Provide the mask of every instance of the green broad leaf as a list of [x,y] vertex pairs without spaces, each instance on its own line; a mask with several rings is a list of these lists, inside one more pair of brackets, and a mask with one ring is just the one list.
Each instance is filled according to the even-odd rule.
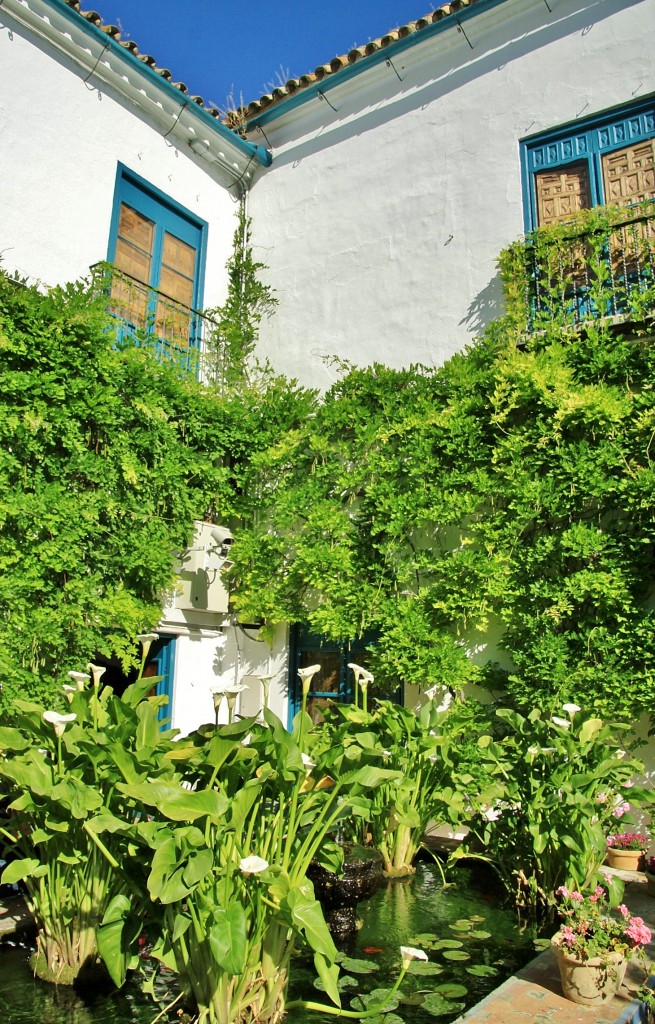
[[82,863],[82,858],[78,855],[71,855],[63,853],[59,853],[57,858],[58,862],[71,866],[75,866]]
[[359,785],[365,788],[369,788],[374,789],[387,782],[400,782],[403,778],[402,772],[379,768],[372,766],[365,766],[355,771],[352,775],[347,775],[348,783],[352,785]]
[[462,940],[450,939],[439,939],[433,945],[433,949],[437,950],[444,949],[455,949],[462,948],[463,944]]
[[136,732],[136,745],[137,749],[141,749],[145,747],[151,748],[157,746],[160,740],[160,722],[157,716],[157,710],[149,700],[139,703],[136,709],[138,720],[138,724]]
[[560,841],[569,849],[577,853],[581,853],[583,852],[578,842],[570,836],[566,834],[560,834],[559,837]]
[[162,880],[157,895],[161,903],[166,905],[183,901],[189,895],[190,891],[189,887],[185,884],[183,876],[184,870],[184,865],[176,868]]
[[454,1014],[464,1008],[465,1004],[453,1002],[447,999],[440,992],[432,992],[427,994],[423,1002],[423,1009],[432,1015],[437,1016],[442,1016],[448,1014]]
[[356,958],[344,957],[341,961],[342,968],[352,974],[368,974],[373,973],[379,970],[379,965],[370,961]]
[[[13,861],[8,864],[3,871],[0,880],[1,884],[13,885],[29,877],[39,877],[35,874],[41,866],[40,861],[34,858],[24,858],[22,859]],[[44,872],[39,872],[40,876]]]
[[583,744],[591,741],[603,727],[603,720],[596,718],[590,718],[584,722],[580,730],[579,739]]
[[181,786],[175,786],[162,783],[143,783],[130,785],[120,783],[117,788],[124,793],[148,806],[154,806],[166,817],[174,821],[194,821],[202,817],[208,817],[215,823],[219,823],[224,817],[229,807],[229,801],[225,795],[212,790],[202,790],[196,791],[188,790]]
[[190,856],[184,869],[182,877],[185,884],[190,890],[194,889],[198,883],[212,871],[214,864],[214,854],[212,850],[208,849],[202,849]]
[[471,930],[471,922],[468,920],[460,920],[449,924],[449,928],[454,931],[467,932]]
[[444,958],[453,961],[464,961],[470,959],[470,955],[462,950],[445,950],[443,953]]
[[58,783],[52,788],[50,796],[52,801],[59,804],[70,811],[71,815],[78,820],[85,818],[102,806],[103,802],[102,796],[94,787],[86,785],[74,777],[70,777]]
[[487,939],[491,937],[491,933],[483,930],[473,930],[469,932],[469,937],[481,940]]
[[226,908],[218,907],[213,910],[212,923],[209,930],[209,943],[212,954],[219,967],[227,973],[233,975],[241,975],[245,969],[247,950],[247,921],[246,914],[242,906],[237,902],[229,904]]
[[110,901],[97,932],[98,951],[114,984],[120,988],[123,984],[134,955],[132,946],[141,931],[141,923],[137,916],[132,913],[131,902],[125,894],[118,894]]
[[50,841],[54,838],[53,834],[41,828],[34,828],[31,832],[30,839],[35,845],[44,844]]
[[161,680],[163,676],[150,676],[137,681],[126,688],[119,699],[130,707],[135,708]]
[[17,729],[9,727],[0,727],[0,750],[7,751],[18,752],[26,749],[30,746],[30,742],[24,738],[21,732]]
[[182,913],[178,913],[175,918],[172,936],[173,943],[178,942],[181,937],[187,932],[192,923],[191,918]]
[[102,812],[89,818],[85,824],[86,829],[92,831],[97,835],[101,835],[105,832],[112,834],[120,831],[124,831],[130,827],[130,822],[119,818],[108,812]]
[[466,972],[475,977],[489,977],[497,975],[498,973],[497,969],[493,967],[485,965],[472,965],[465,968]]
[[324,990],[328,996],[336,1006],[341,1007],[341,1002],[339,980],[339,966],[335,963],[329,964],[326,959],[322,954],[317,952],[314,956],[314,962],[318,977],[322,984]]
[[479,915],[471,915],[468,920],[469,920],[474,923],[481,923],[485,921],[487,919],[483,916]]
[[329,962],[334,962],[337,952],[331,935],[325,921],[320,903],[314,897],[309,895],[300,888],[290,890],[286,901],[289,908],[294,925],[301,931],[311,948],[317,953],[323,954]]

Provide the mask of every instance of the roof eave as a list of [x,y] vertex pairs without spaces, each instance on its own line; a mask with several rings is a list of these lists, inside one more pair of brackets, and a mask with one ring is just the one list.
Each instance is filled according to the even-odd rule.
[[[191,98],[134,55],[111,36],[76,12],[63,0],[4,0],[2,8],[18,22],[48,41],[96,78],[113,88],[168,130],[167,135],[205,159],[218,165],[231,184],[243,181],[244,175],[250,176],[248,169],[253,162],[262,166],[269,166],[273,157],[266,148],[241,138]],[[78,41],[83,38],[93,41],[97,53],[84,49]],[[119,63],[121,72],[112,69],[108,63]],[[52,15],[62,20],[58,26]]]
[[482,13],[509,1],[507,0],[476,0],[471,5],[404,37],[390,43],[350,65],[312,84],[299,89],[290,96],[274,101],[271,106],[247,119],[247,130],[262,127],[313,99],[320,98],[328,91],[345,83],[375,66],[393,59],[397,55],[448,30],[457,30],[461,24]]

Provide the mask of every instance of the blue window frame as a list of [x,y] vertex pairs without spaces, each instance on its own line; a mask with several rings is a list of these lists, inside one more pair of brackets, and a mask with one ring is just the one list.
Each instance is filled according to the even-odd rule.
[[160,635],[158,640],[154,642],[149,652],[147,661],[144,671],[145,676],[161,677],[155,687],[156,696],[163,695],[168,696],[168,704],[158,709],[158,718],[161,722],[171,719],[174,682],[176,640],[174,636]]
[[526,232],[545,224],[567,221],[580,209],[606,204],[628,205],[655,196],[655,98],[651,96],[638,102],[567,124],[525,139],[520,142],[525,226]]
[[203,292],[207,224],[128,169],[119,164],[117,176],[108,250],[108,260],[114,267],[111,284],[109,309],[119,321],[118,339],[142,341],[152,338],[159,355],[175,358],[188,357],[200,347],[202,319],[198,312]]
[[[368,649],[378,636],[375,632],[368,632],[358,639],[341,642],[332,641],[319,634],[313,633],[303,626],[294,625],[291,630],[289,668],[289,727],[294,716],[301,709],[301,685],[297,669],[319,663],[321,670],[313,677],[313,686],[308,696],[307,707],[308,712],[314,720],[319,716],[323,707],[335,702],[345,703],[354,701],[353,682],[353,672],[347,667],[350,661],[366,667],[368,659]],[[403,696],[401,684],[395,692],[389,694],[376,687],[369,697],[394,700],[401,704]]]

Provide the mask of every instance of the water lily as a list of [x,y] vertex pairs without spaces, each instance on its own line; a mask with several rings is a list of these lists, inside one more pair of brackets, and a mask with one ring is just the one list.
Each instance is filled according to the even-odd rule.
[[242,873],[246,876],[263,872],[269,867],[269,863],[264,859],[255,855],[251,855],[241,859],[239,863],[239,867]]
[[428,961],[428,956],[423,950],[411,947],[401,946],[400,949],[403,969],[406,970],[413,959]]
[[42,719],[47,723],[52,725],[58,738],[62,736],[68,723],[75,721],[78,716],[74,713],[63,715],[55,711],[47,711],[42,714]]
[[298,675],[301,680],[303,696],[307,696],[310,689],[313,676],[320,671],[321,667],[318,663],[310,666],[298,669]]
[[89,681],[89,675],[86,673],[75,671],[69,671],[68,675],[76,684],[76,689],[79,691],[83,691],[86,685]]

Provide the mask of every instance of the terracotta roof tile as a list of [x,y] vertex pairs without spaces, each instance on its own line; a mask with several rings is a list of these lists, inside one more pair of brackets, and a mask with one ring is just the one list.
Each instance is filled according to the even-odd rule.
[[[329,62],[319,65],[313,72],[293,78],[237,111],[228,111],[224,118],[227,125],[236,130],[243,129],[243,123],[275,104],[280,103],[294,93],[339,74],[342,70],[363,60],[375,53],[412,34],[420,32],[437,22],[473,5],[480,0],[450,0],[417,20],[398,27],[379,38],[352,49],[347,53],[333,58]],[[132,56],[141,61],[182,93],[188,96],[188,89],[184,82],[173,82],[172,73],[168,69],[157,67],[156,58],[141,52],[133,40],[122,40],[119,28],[113,25],[103,25],[101,16],[93,10],[81,10],[80,0],[64,0],[69,7],[121,45]],[[218,120],[224,116],[215,106],[206,107],[202,97],[194,95],[189,98]]]
[[237,111],[232,116],[235,122],[250,120],[273,105],[279,103],[292,93],[323,81],[336,75],[345,68],[363,60],[380,50],[390,46],[397,41],[424,30],[430,26],[475,4],[478,0],[450,0],[422,17],[392,30],[383,36],[351,50],[346,54],[334,57],[330,62],[320,65],[311,73],[294,78]]

